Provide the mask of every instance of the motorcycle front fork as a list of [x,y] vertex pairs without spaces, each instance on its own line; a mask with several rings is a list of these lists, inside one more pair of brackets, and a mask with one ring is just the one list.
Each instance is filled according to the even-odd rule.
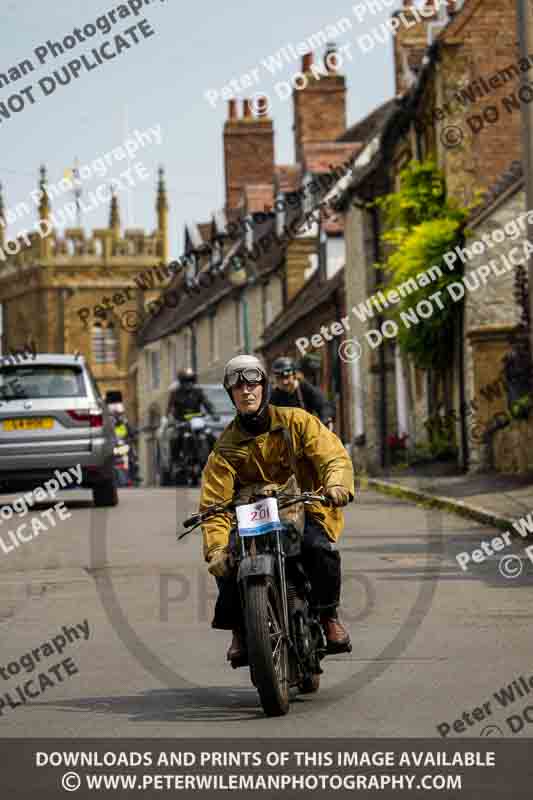
[[289,627],[289,613],[288,606],[287,585],[285,563],[285,555],[282,547],[280,531],[276,531],[276,550],[278,573],[284,625],[284,633],[290,644]]

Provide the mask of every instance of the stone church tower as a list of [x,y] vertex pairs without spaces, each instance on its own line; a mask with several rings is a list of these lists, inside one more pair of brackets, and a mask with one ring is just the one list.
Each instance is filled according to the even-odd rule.
[[[39,215],[41,231],[50,235],[42,236],[36,231],[19,240],[21,247],[15,255],[6,255],[0,263],[0,295],[2,352],[21,347],[28,342],[34,341],[38,353],[82,353],[89,362],[102,394],[111,389],[122,391],[129,418],[134,422],[137,418],[136,377],[137,361],[136,334],[146,303],[158,296],[163,283],[156,277],[152,289],[143,288],[151,284],[145,280],[158,265],[168,262],[168,208],[163,170],[159,170],[156,204],[157,226],[153,233],[147,234],[141,229],[129,229],[121,232],[119,201],[115,194],[110,197],[109,228],[95,229],[87,238],[83,228],[66,228],[62,238],[56,231],[53,211],[46,189],[46,171],[42,166],[40,177],[40,196]],[[0,187],[0,247],[4,247],[4,202]]]

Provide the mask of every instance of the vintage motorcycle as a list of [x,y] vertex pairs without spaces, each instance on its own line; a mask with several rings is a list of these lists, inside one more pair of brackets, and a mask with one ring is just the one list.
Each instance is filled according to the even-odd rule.
[[175,483],[180,482],[186,485],[198,485],[203,471],[215,440],[214,436],[206,421],[204,413],[198,412],[192,412],[185,415],[183,421],[177,422],[175,426],[176,446],[176,450],[179,450],[179,456],[175,458],[172,467],[172,476]]
[[[236,499],[224,504],[216,504],[184,521],[183,526],[188,529],[177,538],[182,538],[210,517],[229,511],[235,513],[236,523],[232,528],[230,539],[230,560],[236,570],[244,616],[246,645],[252,683],[257,689],[266,716],[281,716],[289,712],[290,688],[297,687],[301,693],[315,692],[319,689],[321,669],[320,661],[326,654],[327,644],[318,614],[311,606],[311,586],[300,560],[304,523],[304,506],[315,500],[328,506],[329,502],[324,495],[305,492],[294,495],[276,488],[258,492],[243,503]],[[298,504],[301,512],[290,518],[283,510]],[[245,664],[231,663],[235,668]],[[345,650],[352,651],[349,644]]]
[[115,440],[113,450],[113,468],[116,478],[117,486],[122,487],[128,486],[129,480],[130,464],[129,466],[130,447],[128,441],[128,433],[126,423],[120,418],[114,418],[114,436]]

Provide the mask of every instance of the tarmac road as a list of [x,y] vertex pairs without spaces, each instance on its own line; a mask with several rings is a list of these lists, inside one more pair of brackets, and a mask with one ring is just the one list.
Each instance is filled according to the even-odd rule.
[[[452,515],[423,510],[401,500],[368,492],[347,509],[342,545],[344,580],[342,615],[352,633],[353,653],[325,659],[320,693],[295,698],[289,715],[282,719],[265,719],[246,669],[232,670],[225,662],[228,634],[210,630],[215,587],[202,560],[199,535],[192,534],[178,545],[175,536],[176,524],[196,509],[198,490],[141,489],[120,491],[120,506],[112,510],[93,509],[90,493],[72,491],[61,494],[72,516],[7,554],[0,552],[0,699],[0,724],[3,737],[186,737],[295,737],[313,735],[324,737],[439,737],[437,725],[450,725],[450,736],[512,735],[512,725],[505,719],[533,702],[533,689],[526,690],[533,668],[533,649],[530,635],[533,604],[533,564],[524,556],[515,561],[523,567],[521,576],[505,578],[499,571],[497,556],[462,572],[454,556],[493,537],[497,532]],[[505,709],[493,694],[523,675],[526,685]],[[23,705],[15,689],[26,684],[37,697]],[[43,504],[25,518],[26,522],[51,506]],[[533,728],[527,721],[517,735],[530,736]],[[14,526],[5,519],[0,526],[0,536]],[[519,540],[512,551],[522,555],[524,546]],[[1,495],[0,502],[6,504],[13,496]],[[20,659],[37,648],[37,656]],[[66,636],[62,626],[76,629]]]

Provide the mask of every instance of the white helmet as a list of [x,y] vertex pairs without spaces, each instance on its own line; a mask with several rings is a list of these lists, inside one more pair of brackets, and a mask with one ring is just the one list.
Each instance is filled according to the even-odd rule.
[[252,382],[256,382],[254,375],[254,370],[257,374],[257,378],[262,380],[267,378],[267,372],[262,362],[256,356],[243,354],[232,358],[226,365],[224,371],[224,387],[228,389],[235,385],[241,376],[247,377],[243,373],[249,373],[248,376]]
[[[247,380],[251,383],[261,383],[263,386],[263,395],[261,405],[259,409],[251,416],[256,417],[261,416],[269,403],[271,395],[271,387],[268,378],[268,374],[261,360],[255,356],[243,354],[230,359],[231,360],[225,365],[223,385],[234,404],[232,393],[232,388],[242,379]],[[244,415],[248,417],[251,415]]]

